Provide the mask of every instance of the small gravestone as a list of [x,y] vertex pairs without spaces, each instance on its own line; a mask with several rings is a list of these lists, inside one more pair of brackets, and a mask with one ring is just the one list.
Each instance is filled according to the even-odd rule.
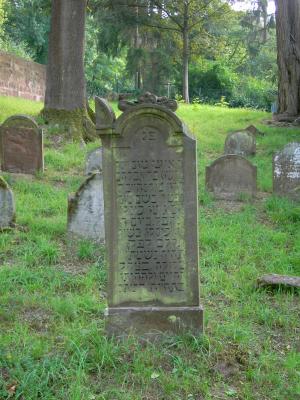
[[178,333],[191,332],[197,335],[203,331],[203,312],[199,298],[197,201],[197,176],[196,141],[189,134],[186,128],[176,115],[167,107],[168,101],[165,106],[147,102],[142,103],[140,98],[139,104],[130,105],[122,115],[114,122],[110,117],[110,126],[105,129],[98,128],[103,147],[103,160],[106,244],[108,267],[108,303],[106,329],[109,335],[124,336],[131,332],[148,336],[157,335],[161,332]]
[[102,148],[98,148],[88,153],[86,160],[86,169],[85,174],[88,175],[89,175],[95,172],[102,172]]
[[1,167],[2,171],[13,173],[34,174],[39,171],[43,171],[44,162],[43,161],[43,134],[33,119],[27,116],[21,115],[16,115],[7,119],[0,127],[0,147]]
[[257,136],[264,136],[264,132],[259,131],[254,125],[251,125],[247,127],[246,130],[247,131],[248,131],[254,135]]
[[233,132],[228,135],[225,142],[224,151],[225,154],[234,154],[244,156],[248,156],[256,154],[256,140],[255,135],[247,130],[243,130],[241,131]]
[[15,206],[13,193],[4,179],[0,176],[0,229],[2,229],[14,226],[15,220]]
[[225,155],[214,161],[210,166],[206,167],[206,187],[207,191],[211,192],[216,199],[233,200],[242,200],[245,198],[255,198],[257,187],[256,178],[257,180],[257,168],[251,164],[248,160],[241,156],[237,155]]
[[282,196],[286,196],[296,201],[300,201],[300,143],[295,142],[287,145],[282,151],[275,154],[273,160],[273,189],[275,194]]
[[104,214],[103,191],[103,181],[101,173],[94,173],[89,176],[76,193],[76,194],[69,196],[68,209],[68,231],[71,238],[78,239],[85,239],[90,240],[96,243],[103,243],[105,238],[104,225]]

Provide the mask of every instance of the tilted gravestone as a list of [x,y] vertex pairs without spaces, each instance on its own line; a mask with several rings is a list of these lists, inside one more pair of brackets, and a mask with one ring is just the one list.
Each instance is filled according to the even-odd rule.
[[287,145],[282,151],[275,154],[273,158],[273,190],[275,194],[282,196],[286,196],[296,201],[300,201],[300,143],[295,142]]
[[94,150],[87,154],[86,161],[86,169],[85,174],[88,175],[89,175],[95,172],[102,172],[102,148],[98,148]]
[[233,200],[242,200],[245,198],[251,198],[255,197],[257,189],[257,168],[251,164],[248,160],[241,156],[237,155],[225,155],[214,161],[210,166],[206,167],[206,187],[207,191],[211,192],[216,199]]
[[43,157],[43,134],[33,119],[27,116],[21,115],[16,115],[7,119],[0,127],[0,147],[1,167],[2,171],[14,173],[34,174],[39,171],[43,171],[44,164]]
[[256,154],[256,139],[254,134],[247,130],[243,130],[241,131],[233,132],[228,135],[225,141],[224,154],[234,154],[244,156],[248,156]]
[[0,176],[0,229],[2,229],[10,227],[14,225],[15,221],[15,206],[13,193],[9,187],[6,181]]
[[71,239],[83,239],[90,240],[96,243],[103,243],[105,239],[104,224],[104,213],[103,190],[103,181],[101,173],[92,173],[86,180],[75,194],[69,196],[68,209],[68,232]]
[[123,335],[133,332],[143,335],[157,334],[161,332],[177,333],[190,331],[197,335],[203,330],[203,310],[200,305],[199,294],[197,221],[197,179],[196,142],[189,134],[186,128],[173,112],[163,106],[146,103],[130,107],[115,121],[107,115],[107,129],[97,127],[103,146],[103,162],[106,244],[108,267],[108,304],[106,326],[108,334]]

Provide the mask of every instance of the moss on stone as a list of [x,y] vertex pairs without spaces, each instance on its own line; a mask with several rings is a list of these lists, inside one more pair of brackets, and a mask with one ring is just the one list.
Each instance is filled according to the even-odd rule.
[[4,178],[0,176],[0,188],[6,189],[10,188],[9,187],[7,183],[4,179]]
[[44,109],[40,112],[42,117],[49,126],[54,126],[59,128],[64,136],[68,138],[68,137],[78,141],[82,139],[86,142],[93,141],[97,138],[96,133],[95,126],[91,120],[88,114],[86,109],[78,109],[70,111],[65,110],[53,109]]

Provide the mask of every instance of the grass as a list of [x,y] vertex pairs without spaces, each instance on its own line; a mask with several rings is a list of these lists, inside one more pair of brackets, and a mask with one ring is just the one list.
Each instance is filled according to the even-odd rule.
[[[261,275],[269,272],[300,275],[300,206],[272,195],[272,153],[291,141],[300,140],[300,129],[272,128],[260,123],[270,115],[262,112],[191,105],[179,107],[178,115],[183,118],[198,139],[199,168],[201,297],[205,308],[205,336],[164,337],[161,343],[149,344],[130,338],[122,342],[107,339],[104,332],[104,321],[106,272],[103,260],[103,251],[84,241],[78,244],[78,250],[69,255],[66,233],[67,195],[78,188],[84,177],[84,160],[87,151],[99,144],[93,144],[85,148],[73,143],[54,146],[50,134],[45,139],[45,173],[31,180],[17,178],[3,174],[12,187],[16,197],[18,229],[0,233],[0,399],[45,400],[119,400],[202,400],[223,399],[264,400],[295,400],[300,398],[300,355],[299,292],[256,290],[255,281]],[[226,134],[231,130],[244,128],[253,123],[267,135],[258,138],[256,157],[249,158],[258,166],[258,190],[263,193],[255,203],[242,202],[235,204],[213,201],[204,189],[204,167],[221,154]],[[16,99],[0,98],[0,121],[14,113],[37,114],[43,104]]]

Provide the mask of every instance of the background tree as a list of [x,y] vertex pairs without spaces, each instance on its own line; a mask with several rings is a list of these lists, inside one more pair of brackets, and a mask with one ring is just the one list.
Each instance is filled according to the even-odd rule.
[[50,25],[51,0],[11,0],[6,2],[6,19],[5,28],[6,34],[14,44],[21,45],[33,60],[40,63],[45,64],[47,60],[48,42],[48,37]]
[[278,112],[276,118],[283,121],[287,120],[292,121],[299,117],[300,113],[300,0],[276,0],[276,21],[277,41],[278,79]]
[[164,0],[153,0],[152,2],[157,9],[161,11],[161,14],[157,13],[156,14],[162,24],[161,28],[172,30],[179,35],[181,43],[182,55],[182,76],[183,98],[186,103],[190,102],[189,93],[189,69],[190,55],[192,42],[196,40],[198,36],[203,35],[201,36],[209,35],[209,26],[216,19],[223,19],[226,13],[230,12],[230,8],[227,3],[219,0]]
[[46,85],[45,104],[42,114],[47,123],[53,124],[57,124],[66,131],[70,137],[78,139],[82,137],[86,140],[91,140],[94,135],[94,130],[91,122],[88,117],[86,109],[86,88],[84,70],[84,49],[86,1],[70,0],[52,0],[51,26],[49,44]]

